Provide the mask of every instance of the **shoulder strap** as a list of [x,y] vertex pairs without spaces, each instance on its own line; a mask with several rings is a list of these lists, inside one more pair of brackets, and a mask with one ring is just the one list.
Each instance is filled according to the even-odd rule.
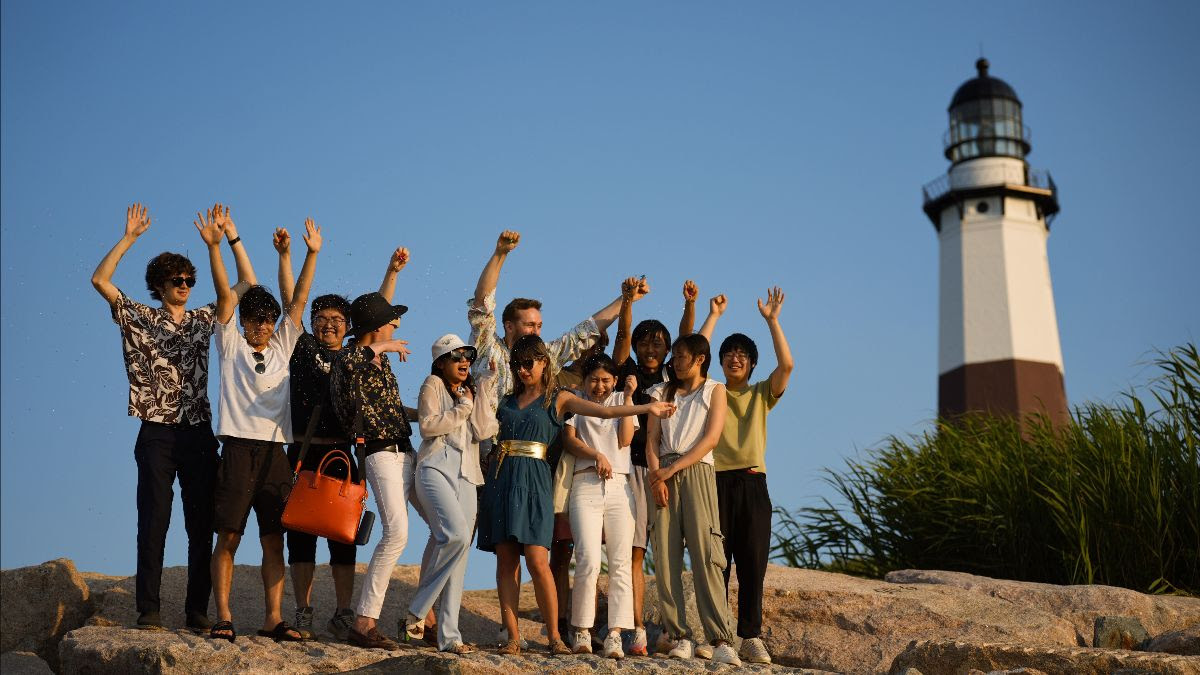
[[315,432],[322,410],[322,406],[319,402],[314,407],[307,426],[306,431],[301,443],[301,447],[297,463],[293,473],[293,483],[294,483],[303,464],[304,459],[310,446],[312,437]]
[[356,414],[351,426],[354,439],[354,444],[356,460],[358,464],[359,472],[362,484],[366,485],[366,445],[363,427],[363,418],[361,408]]

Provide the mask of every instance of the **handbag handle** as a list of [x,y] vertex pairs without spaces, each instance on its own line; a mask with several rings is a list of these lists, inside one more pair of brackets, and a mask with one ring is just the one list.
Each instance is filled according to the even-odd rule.
[[310,487],[315,488],[318,478],[323,475],[326,467],[335,461],[341,461],[346,465],[347,471],[347,475],[343,480],[339,494],[345,496],[351,481],[351,466],[348,455],[342,450],[338,449],[329,452],[322,460],[311,480]]

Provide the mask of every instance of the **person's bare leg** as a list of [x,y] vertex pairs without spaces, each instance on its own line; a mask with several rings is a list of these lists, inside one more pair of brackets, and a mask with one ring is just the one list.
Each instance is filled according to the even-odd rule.
[[[336,610],[349,609],[352,599],[355,570],[355,566],[346,564],[330,565],[331,573],[334,583],[336,602]],[[311,606],[308,595],[304,606]],[[311,579],[308,590],[311,594]]]
[[[232,621],[232,617],[229,602],[231,587],[234,558],[242,536],[235,532],[222,531],[217,534],[215,546],[210,565],[211,574],[218,621]],[[216,635],[223,635],[229,631],[218,631]]]
[[290,564],[290,571],[295,599],[296,607],[310,607],[315,565],[314,563],[301,562]]
[[272,534],[259,537],[262,548],[262,556],[261,575],[264,587],[264,606],[265,612],[263,630],[271,632],[282,620],[281,607],[284,585],[283,534]]
[[496,543],[498,593],[502,623],[503,627],[507,630],[510,640],[520,640],[520,635],[517,614],[519,602],[519,586],[520,544],[509,542]]
[[541,614],[545,622],[549,643],[552,644],[561,638],[558,628],[558,607],[556,590],[554,584],[554,578],[549,566],[547,549],[534,545],[528,545],[524,547],[527,567],[533,583],[538,606]]
[[632,579],[634,624],[634,628],[644,628],[643,616],[644,612],[644,600],[645,588],[644,563],[645,549],[634,546],[632,550]]

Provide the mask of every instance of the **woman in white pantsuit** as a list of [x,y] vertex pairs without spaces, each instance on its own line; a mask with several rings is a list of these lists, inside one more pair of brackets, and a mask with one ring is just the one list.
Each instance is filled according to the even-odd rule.
[[470,367],[477,353],[456,335],[446,334],[434,342],[432,373],[421,386],[418,402],[419,429],[423,440],[417,455],[413,494],[429,526],[430,538],[417,590],[412,600],[401,638],[409,642],[422,639],[425,617],[440,596],[437,625],[439,650],[462,655],[476,650],[464,642],[458,624],[464,576],[477,510],[477,487],[485,483],[479,464],[479,441],[494,436],[497,427],[486,385],[476,388],[470,377]]

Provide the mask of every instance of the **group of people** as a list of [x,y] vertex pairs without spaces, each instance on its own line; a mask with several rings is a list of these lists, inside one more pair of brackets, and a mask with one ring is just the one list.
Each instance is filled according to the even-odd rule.
[[[786,388],[793,361],[778,318],[785,296],[775,287],[757,304],[772,337],[777,366],[765,380],[750,382],[759,355],[754,341],[740,332],[723,339],[717,354],[726,383],[710,379],[711,337],[728,301],[716,295],[699,332],[692,332],[698,288],[688,280],[677,340],[660,320],[648,319],[633,326],[633,305],[651,290],[645,277],[624,279],[618,297],[554,341],[541,340],[541,302],[519,297],[505,305],[497,325],[495,291],[502,268],[521,238],[517,231],[502,232],[467,305],[468,340],[449,332],[435,341],[416,409],[405,406],[387,352],[409,361],[407,342],[393,336],[407,307],[392,302],[397,276],[409,260],[407,248],[393,251],[379,289],[354,299],[330,293],[312,300],[309,332],[302,323],[322,243],[321,227],[306,219],[300,277],[293,277],[290,234],[276,228],[279,299],[258,282],[227,205],[218,204],[198,214],[194,224],[207,249],[217,301],[197,309],[186,308],[198,275],[192,262],[177,253],[161,253],[146,266],[146,285],[158,308],[133,301],[111,282],[120,259],[151,224],[144,205],[128,208],[124,233],[91,278],[120,328],[129,386],[129,414],[143,421],[134,450],[137,467],[137,627],[162,630],[159,588],[176,476],[180,483],[189,548],[185,624],[216,639],[237,639],[229,603],[234,557],[252,509],[260,532],[265,609],[260,635],[280,641],[314,640],[312,594],[318,537],[288,529],[286,545],[296,605],[294,622],[282,619],[285,532],[282,516],[297,470],[316,471],[330,453],[350,452],[358,438],[359,461],[333,463],[327,473],[368,483],[377,503],[382,533],[354,602],[355,545],[327,541],[337,604],[326,628],[336,637],[362,647],[397,649],[378,624],[392,570],[407,543],[409,503],[429,526],[418,586],[396,631],[401,642],[426,641],[457,655],[475,651],[458,630],[458,615],[470,542],[496,555],[502,654],[526,649],[517,621],[521,557],[532,580],[552,654],[592,653],[598,575],[606,559],[609,578],[606,634],[596,642],[605,657],[649,654],[643,618],[645,553],[652,550],[664,631],[656,647],[676,658],[708,658],[720,663],[771,662],[762,640],[762,591],[769,549],[771,508],[765,473],[766,417]],[[687,549],[705,641],[697,646],[686,620],[682,575]],[[207,394],[209,339],[215,332],[220,382],[215,437]],[[735,626],[727,593],[731,563],[737,564],[738,610]],[[221,252],[223,240],[233,253],[238,281],[231,286]],[[618,322],[611,355],[604,353],[611,323]],[[215,624],[207,617],[210,593],[218,606]],[[574,556],[573,584],[566,572]]]

